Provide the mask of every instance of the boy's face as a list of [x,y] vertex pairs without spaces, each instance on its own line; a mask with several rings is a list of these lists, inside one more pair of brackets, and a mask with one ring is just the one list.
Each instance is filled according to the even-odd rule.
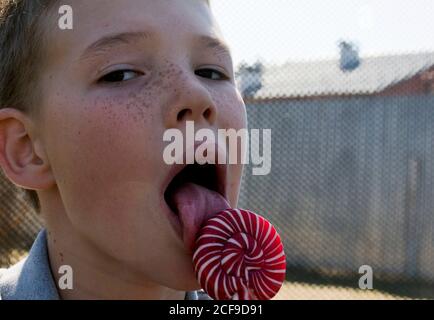
[[[231,57],[217,46],[207,43],[202,36],[223,39],[206,3],[199,0],[134,0],[122,1],[72,1],[74,23],[72,31],[57,29],[51,32],[46,68],[43,77],[43,100],[40,133],[57,185],[58,195],[64,207],[64,221],[70,224],[70,231],[80,234],[105,254],[156,282],[180,290],[189,290],[198,288],[192,272],[191,255],[173,226],[172,213],[163,197],[175,167],[166,165],[163,160],[163,151],[168,143],[163,141],[163,133],[169,128],[177,128],[184,132],[186,119],[194,121],[196,128],[209,128],[215,131],[219,128],[233,128],[237,130],[246,127],[245,107],[234,83]],[[236,206],[242,168],[241,164],[226,166],[225,195],[231,206]]]

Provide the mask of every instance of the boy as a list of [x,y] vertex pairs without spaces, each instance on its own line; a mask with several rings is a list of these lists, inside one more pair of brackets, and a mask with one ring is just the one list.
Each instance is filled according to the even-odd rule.
[[[45,228],[38,236],[26,260],[6,270],[0,271],[0,296],[6,299],[197,299],[198,284],[192,266],[192,243],[201,223],[219,210],[236,206],[242,171],[242,164],[216,166],[204,170],[193,164],[188,171],[185,165],[166,165],[163,160],[163,133],[170,128],[185,130],[185,121],[194,121],[196,128],[208,128],[215,132],[220,128],[239,130],[246,127],[245,106],[235,86],[231,56],[206,0],[71,0],[68,4],[72,10],[73,29],[59,28],[59,8],[65,4],[54,0],[1,0],[0,37],[0,166],[9,180],[28,192],[44,221]],[[72,271],[72,283],[62,287],[62,275]]]

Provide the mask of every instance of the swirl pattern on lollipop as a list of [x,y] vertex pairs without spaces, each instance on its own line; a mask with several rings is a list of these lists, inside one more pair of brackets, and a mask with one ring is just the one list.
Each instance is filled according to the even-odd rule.
[[285,277],[286,261],[282,243],[279,235],[271,223],[262,217],[248,210],[236,209],[229,209],[221,212],[207,221],[200,231],[196,243],[193,260],[196,276],[202,287],[211,298],[218,300],[238,299],[245,300],[255,299],[268,300],[275,296],[281,287]]

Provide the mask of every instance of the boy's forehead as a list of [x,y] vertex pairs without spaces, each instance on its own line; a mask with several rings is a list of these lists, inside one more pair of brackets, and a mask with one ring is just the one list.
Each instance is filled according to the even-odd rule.
[[95,0],[89,1],[77,0],[72,2],[71,6],[73,10],[73,30],[68,31],[58,30],[56,38],[61,46],[73,45],[76,49],[85,50],[80,46],[90,47],[110,41],[118,41],[133,40],[139,37],[151,40],[165,39],[173,43],[187,36],[194,39],[202,44],[219,47],[219,43],[225,46],[219,29],[206,2],[202,0],[131,0],[119,1]]

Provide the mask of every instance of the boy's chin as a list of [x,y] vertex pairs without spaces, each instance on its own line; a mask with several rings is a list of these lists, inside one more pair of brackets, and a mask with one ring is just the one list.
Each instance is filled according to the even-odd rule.
[[172,281],[170,287],[176,290],[185,291],[195,291],[201,289],[200,285],[199,284],[194,275],[195,274],[193,274],[186,277],[182,278],[181,274],[175,279]]
[[196,278],[193,268],[185,269],[180,270],[179,268],[175,271],[174,271],[171,277],[171,282],[173,286],[177,287],[173,289],[188,291],[192,291],[201,289],[200,285]]
[[152,275],[147,276],[152,279],[155,283],[159,283],[161,285],[175,290],[184,291],[192,291],[201,289],[200,285],[196,278],[193,268],[188,268],[188,266],[182,266],[181,261],[176,268],[165,269],[164,273],[160,270],[158,270]]

